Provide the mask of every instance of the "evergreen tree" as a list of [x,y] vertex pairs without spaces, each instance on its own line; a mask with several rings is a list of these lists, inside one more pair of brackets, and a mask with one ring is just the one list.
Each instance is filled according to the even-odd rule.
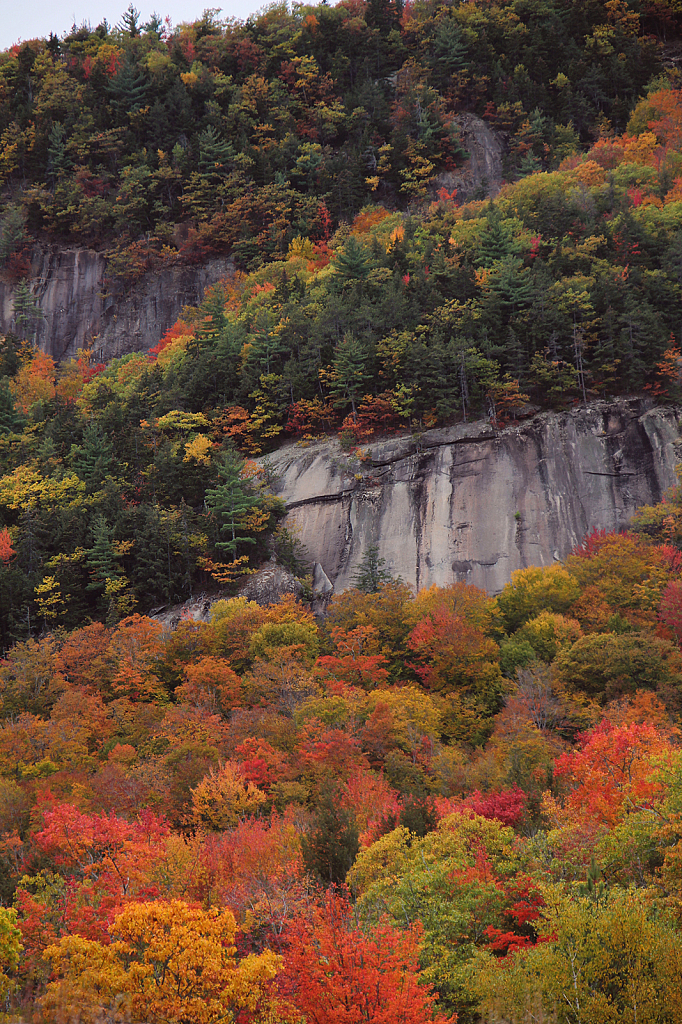
[[132,51],[130,51],[118,71],[110,80],[107,87],[111,97],[112,105],[120,121],[125,123],[128,114],[139,111],[144,104],[148,89],[148,84],[143,73],[135,61]]
[[225,451],[217,467],[218,476],[221,482],[215,487],[206,491],[206,504],[219,522],[218,532],[227,536],[227,540],[216,540],[215,546],[220,550],[236,555],[238,544],[255,544],[255,539],[243,535],[242,526],[245,514],[257,504],[257,498],[249,494],[243,479],[244,459],[235,449]]
[[44,315],[35,299],[25,278],[18,282],[15,291],[13,305],[13,316],[16,332],[21,338],[35,342],[38,324],[44,319]]
[[364,556],[352,578],[353,586],[362,592],[368,594],[378,593],[382,585],[392,581],[391,573],[385,569],[385,559],[378,556],[378,545],[371,545],[367,550]]
[[507,219],[503,219],[497,207],[491,202],[486,213],[486,226],[479,243],[475,262],[477,266],[489,268],[500,262],[521,252],[522,244],[515,234],[521,228],[520,224]]
[[7,261],[12,254],[22,247],[26,239],[26,235],[23,212],[19,206],[11,204],[6,209],[5,213],[0,222],[0,265]]
[[[139,35],[140,29],[139,30],[140,13],[131,2],[122,16],[121,21],[120,31],[133,38]],[[156,17],[158,22],[158,15]]]
[[431,39],[432,50],[429,61],[436,72],[440,81],[447,84],[448,78],[462,69],[466,62],[467,56],[467,48],[462,39],[461,29],[455,20],[450,17],[440,17],[436,23],[435,30]]
[[356,402],[370,383],[371,375],[368,368],[369,354],[366,348],[352,333],[348,333],[344,337],[342,342],[336,347],[332,371],[329,377],[329,384],[330,390],[335,399],[335,404],[342,405],[350,401],[353,416],[356,416]]
[[92,421],[86,427],[83,433],[83,442],[81,446],[72,446],[70,456],[72,465],[79,477],[85,481],[89,494],[96,490],[110,471],[113,447],[110,441],[104,436],[100,427]]
[[116,562],[117,556],[111,540],[111,531],[103,515],[99,514],[94,518],[92,530],[93,536],[93,546],[88,550],[86,562],[92,579],[86,590],[103,593],[107,579],[114,579],[120,574]]
[[280,362],[280,358],[287,349],[282,339],[282,320],[272,310],[265,308],[257,311],[248,337],[250,345],[244,367],[242,386],[250,391],[256,384],[261,375],[273,373]]
[[48,143],[47,177],[51,181],[53,188],[59,176],[67,167],[66,149],[65,144],[66,130],[63,124],[56,122],[52,126],[49,136]]
[[14,402],[9,385],[9,381],[7,377],[0,378],[0,434],[6,434],[14,432],[17,426],[17,417],[14,408]]
[[182,573],[177,564],[174,552],[169,550],[169,540],[165,526],[161,521],[161,510],[159,506],[144,505],[137,509],[130,525],[135,535],[134,561],[130,573],[131,586],[142,606],[149,607],[162,602],[169,602],[176,598],[182,599],[188,591],[183,584]]
[[235,156],[234,149],[230,141],[221,138],[219,133],[214,126],[210,125],[199,134],[199,170],[202,175],[212,178],[219,178],[227,173],[228,165]]
[[334,262],[334,269],[343,284],[352,283],[357,283],[361,284],[366,281],[374,262],[370,256],[354,235],[350,235],[343,248],[337,255]]

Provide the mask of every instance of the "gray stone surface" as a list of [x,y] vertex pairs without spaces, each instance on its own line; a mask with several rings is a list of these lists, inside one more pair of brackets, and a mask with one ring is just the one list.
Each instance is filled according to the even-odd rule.
[[329,602],[334,592],[334,586],[327,576],[319,562],[315,562],[313,569],[311,609],[317,616],[325,616]]
[[545,414],[498,432],[484,422],[425,432],[418,440],[405,436],[363,446],[359,457],[343,454],[336,439],[286,446],[267,457],[274,490],[288,505],[287,525],[296,530],[312,561],[318,562],[338,593],[346,588],[369,546],[376,544],[390,571],[416,589],[463,580],[497,593],[519,567],[548,564],[565,556],[591,529],[624,527],[638,506],[658,501],[676,481],[681,410],[674,407],[653,407],[648,399],[630,398],[599,402],[569,412]]
[[[176,267],[144,275],[130,289],[108,286],[106,279],[106,260],[103,254],[88,249],[52,247],[34,249],[29,284],[45,318],[38,326],[36,340],[39,347],[50,354],[57,361],[74,356],[79,348],[91,348],[96,358],[104,361],[135,351],[145,350],[153,346],[177,319],[184,305],[194,305],[201,301],[205,288],[233,272],[233,266],[228,259],[214,259],[200,266]],[[14,286],[0,279],[0,334],[12,329]]]
[[451,191],[456,188],[459,202],[486,196],[495,196],[500,189],[503,179],[502,166],[506,143],[506,138],[504,134],[494,129],[482,119],[471,113],[463,112],[455,116],[455,121],[459,129],[462,146],[466,149],[469,155],[468,159],[454,171],[441,173],[435,178],[436,185]]
[[303,587],[300,581],[290,571],[274,562],[270,562],[257,572],[246,579],[239,589],[239,595],[244,597],[261,605],[267,605],[278,602],[284,595],[293,594],[298,598],[302,597]]

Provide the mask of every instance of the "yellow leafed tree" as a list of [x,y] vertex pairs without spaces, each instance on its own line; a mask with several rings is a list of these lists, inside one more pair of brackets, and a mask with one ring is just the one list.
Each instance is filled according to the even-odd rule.
[[244,816],[253,814],[266,799],[266,795],[257,787],[244,779],[238,765],[228,761],[217,769],[212,769],[192,791],[192,817],[195,824],[213,830],[219,831],[235,827]]
[[154,1024],[213,1024],[230,1021],[239,1010],[256,1011],[269,1003],[268,986],[277,973],[280,958],[270,951],[236,960],[234,940],[237,927],[232,913],[225,909],[202,910],[177,899],[170,902],[132,903],[117,916],[109,930],[113,940],[110,946],[70,934],[44,951],[56,975],[41,1002],[41,1019],[48,1024],[75,1021],[86,1024],[102,1020],[105,1010],[115,1019]]

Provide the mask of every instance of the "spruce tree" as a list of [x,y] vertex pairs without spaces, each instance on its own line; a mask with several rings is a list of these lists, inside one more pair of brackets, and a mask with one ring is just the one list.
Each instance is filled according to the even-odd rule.
[[120,574],[116,562],[117,556],[112,543],[110,529],[103,515],[99,514],[94,518],[92,530],[93,536],[93,546],[88,550],[86,563],[91,575],[91,583],[87,585],[87,590],[101,593],[104,591],[107,579],[114,579]]
[[368,370],[369,354],[366,348],[350,331],[344,336],[343,340],[336,348],[333,363],[333,373],[330,382],[330,389],[335,398],[335,404],[343,404],[350,401],[353,417],[356,413],[356,402],[372,379]]
[[378,556],[378,545],[371,545],[367,550],[355,573],[352,578],[353,586],[362,592],[368,594],[378,593],[383,584],[391,582],[392,578],[391,573],[385,569],[385,559]]
[[206,504],[219,522],[218,532],[227,539],[216,539],[215,546],[220,550],[228,552],[235,556],[239,544],[255,544],[255,539],[242,535],[242,525],[245,514],[257,504],[257,499],[248,493],[242,475],[245,460],[235,449],[225,451],[217,467],[220,484],[206,491]]

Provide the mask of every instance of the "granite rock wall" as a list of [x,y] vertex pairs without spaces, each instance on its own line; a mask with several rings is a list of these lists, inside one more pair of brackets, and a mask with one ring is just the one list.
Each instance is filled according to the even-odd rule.
[[[91,249],[50,247],[34,249],[28,283],[44,317],[37,325],[36,343],[57,361],[74,356],[79,348],[92,348],[96,358],[102,361],[152,347],[177,319],[184,305],[194,305],[200,302],[207,287],[232,273],[234,267],[228,259],[217,258],[197,266],[171,267],[158,272],[149,272],[127,289],[106,281],[106,256]],[[0,279],[0,334],[13,328],[14,286]]]
[[273,491],[285,500],[288,510],[287,525],[296,531],[314,563],[318,561],[338,592],[348,587],[368,547],[376,545],[389,570],[416,589],[464,580],[494,593],[502,589],[514,570],[563,558],[591,529],[624,527],[638,506],[655,502],[676,482],[675,467],[682,454],[679,432],[682,408],[653,406],[647,399],[627,398],[560,413],[545,413],[497,432],[485,421],[425,432],[420,438],[405,436],[364,445],[358,455],[346,456],[335,439],[286,446],[267,457],[266,467]]

